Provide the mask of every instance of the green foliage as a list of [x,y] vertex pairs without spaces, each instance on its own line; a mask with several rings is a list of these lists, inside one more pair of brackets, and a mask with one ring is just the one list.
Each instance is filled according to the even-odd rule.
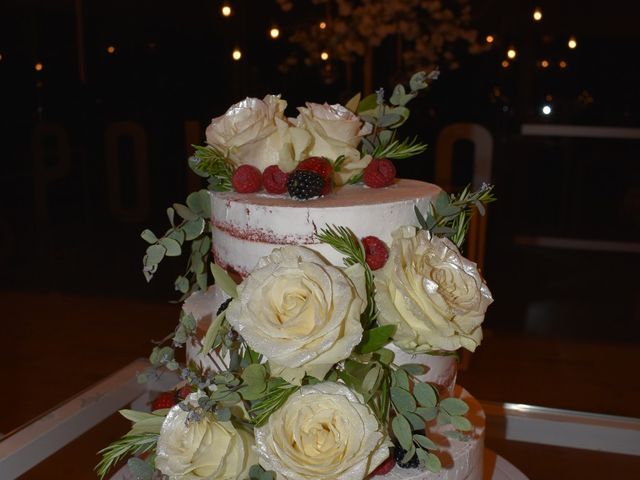
[[298,390],[299,386],[293,385],[278,377],[274,377],[269,379],[267,386],[263,396],[252,404],[249,413],[252,417],[253,423],[258,427],[264,425],[272,413],[280,408],[285,403],[289,396]]
[[100,479],[103,479],[109,470],[115,465],[126,457],[138,455],[148,452],[155,448],[159,435],[155,433],[143,433],[139,434],[128,434],[98,452],[103,457],[96,466],[95,470]]
[[210,145],[205,146],[191,145],[195,150],[195,155],[189,158],[188,163],[191,169],[198,175],[208,179],[210,188],[215,191],[228,191],[232,190],[231,178],[235,167],[234,163],[225,156],[225,154],[218,149]]
[[259,465],[257,464],[252,466],[249,470],[249,480],[276,480],[276,474],[271,471],[266,471]]
[[415,212],[420,226],[434,235],[443,236],[449,238],[460,248],[464,243],[473,211],[473,207],[476,207],[481,215],[485,214],[484,204],[496,201],[492,193],[493,186],[485,184],[479,191],[471,192],[468,184],[459,195],[448,195],[442,191],[436,198],[435,204],[432,202],[425,216],[415,206]]
[[127,465],[130,471],[136,480],[152,480],[155,469],[152,463],[141,459],[136,457],[133,457],[128,460]]

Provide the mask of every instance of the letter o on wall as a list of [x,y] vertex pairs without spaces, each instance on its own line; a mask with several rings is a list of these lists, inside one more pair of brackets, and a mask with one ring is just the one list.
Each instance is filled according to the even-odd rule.
[[[139,124],[129,121],[124,121],[110,124],[105,133],[105,143],[107,174],[108,203],[110,212],[116,219],[126,222],[140,222],[147,218],[150,208],[150,197],[148,160],[146,136],[144,129]],[[123,185],[123,179],[127,172],[133,172],[134,197],[132,202],[126,202]],[[121,158],[120,147],[123,141],[128,139],[132,146],[132,156],[128,158]],[[125,165],[127,161],[133,162],[133,165]]]

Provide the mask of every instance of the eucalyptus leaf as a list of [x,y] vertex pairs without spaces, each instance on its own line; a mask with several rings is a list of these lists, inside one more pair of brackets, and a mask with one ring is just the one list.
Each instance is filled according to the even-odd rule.
[[202,212],[202,216],[206,218],[211,218],[211,204],[212,198],[208,191],[203,189],[198,192],[200,199],[200,207]]
[[431,229],[431,233],[432,233],[439,236],[443,236],[450,235],[456,232],[456,230],[450,227],[440,226]]
[[436,473],[441,471],[442,467],[440,459],[434,454],[433,453],[429,453],[428,455],[428,459],[425,465],[426,468],[430,471]]
[[184,313],[184,311],[180,318],[180,323],[185,326],[186,330],[192,331],[196,329],[197,323],[194,317],[191,313]]
[[415,412],[417,407],[416,402],[412,394],[406,390],[395,386],[390,388],[390,393],[392,401],[394,405],[401,413],[406,412]]
[[152,231],[148,229],[144,229],[140,234],[141,238],[150,244],[152,244],[156,243],[158,239]]
[[438,413],[438,411],[436,407],[419,407],[416,409],[416,413],[427,422],[431,421],[437,417]]
[[205,225],[205,220],[200,217],[196,217],[191,219],[184,224],[183,229],[185,233],[186,240],[193,240],[203,233]]
[[197,284],[201,291],[205,292],[207,290],[208,284],[207,285],[208,276],[206,272],[204,273],[197,273],[196,276],[196,280]]
[[167,237],[172,239],[179,243],[181,247],[185,240],[185,235],[184,231],[180,229],[181,230],[174,230],[170,232],[167,236]]
[[186,293],[189,289],[189,281],[186,277],[182,276],[178,276],[175,281],[174,285],[176,290],[182,293]]
[[258,384],[265,384],[267,372],[264,366],[260,364],[251,364],[245,368],[241,376],[245,383],[249,385]]
[[384,128],[390,127],[398,123],[403,121],[403,117],[401,115],[397,114],[384,114],[380,119],[378,123],[379,127]]
[[197,192],[193,192],[188,195],[186,202],[188,208],[193,212],[198,215],[202,214],[202,209],[200,199],[199,191]]
[[195,254],[191,256],[191,270],[196,273],[203,273],[205,270],[205,264],[199,252],[196,252]]
[[401,461],[403,463],[408,463],[416,454],[416,449],[414,444],[412,443],[407,450]]
[[193,212],[186,206],[182,204],[176,203],[174,203],[173,206],[177,214],[185,220],[192,220],[198,218],[197,214]]
[[364,331],[361,342],[357,348],[358,352],[364,354],[373,352],[383,347],[389,343],[397,327],[394,325],[383,325],[385,326],[376,327],[372,329]]
[[146,253],[146,262],[151,265],[158,264],[164,257],[166,252],[166,248],[164,246],[157,244],[151,245],[147,248]]
[[134,410],[126,409],[119,410],[120,415],[121,415],[128,420],[134,423],[140,422],[144,420],[158,418],[158,416],[152,413],[145,412]]
[[426,81],[427,77],[426,73],[424,71],[418,72],[413,75],[410,80],[410,87],[412,91],[417,91],[426,88],[428,85]]
[[231,420],[231,410],[228,408],[219,408],[221,409],[216,409],[214,413],[217,421],[222,422],[226,422]]
[[440,408],[444,410],[451,415],[462,415],[466,414],[469,410],[468,404],[462,400],[458,398],[453,397],[449,397],[444,399],[440,402]]
[[473,427],[470,421],[466,417],[458,415],[452,415],[450,418],[450,422],[457,430],[464,431],[470,431]]
[[380,145],[385,145],[389,144],[392,140],[395,133],[391,130],[382,130],[378,135],[378,140],[379,138]]
[[360,114],[365,111],[374,110],[377,106],[377,96],[374,92],[361,100],[358,106],[357,112]]
[[430,384],[421,382],[417,382],[414,386],[413,392],[417,400],[421,406],[426,407],[434,407],[437,403],[437,393],[434,387]]
[[425,428],[425,422],[421,417],[414,413],[410,412],[403,412],[403,416],[409,421],[411,425],[413,430],[421,430]]
[[127,461],[127,465],[131,473],[136,480],[151,480],[153,476],[154,472],[154,468],[150,463],[146,462],[141,459],[137,457],[132,457]]
[[398,441],[404,450],[409,450],[413,445],[413,440],[412,438],[411,425],[403,416],[399,415],[394,417],[392,421],[392,429],[395,436]]
[[174,226],[175,228],[175,211],[172,207],[168,207],[166,210],[166,212],[169,222],[173,228]]
[[389,97],[389,102],[393,105],[399,105],[401,104],[401,100],[406,94],[404,86],[401,84],[397,84],[394,89],[390,98]]
[[381,348],[375,352],[378,356],[380,362],[384,365],[388,365],[392,363],[395,357],[395,356],[394,352],[386,348]]
[[468,437],[464,434],[456,430],[449,430],[444,432],[444,434],[446,437],[454,439],[460,441],[466,441]]
[[440,411],[437,415],[437,424],[439,425],[443,425],[450,424],[451,422],[451,416],[448,414],[444,412]]
[[232,298],[237,298],[237,286],[236,284],[226,271],[216,264],[211,262],[210,268],[214,278],[215,284],[225,292],[229,296]]
[[427,373],[427,370],[424,364],[414,364],[410,363],[408,364],[403,364],[398,367],[404,370],[411,375],[416,376],[423,375]]
[[199,245],[198,251],[203,255],[208,254],[211,247],[211,240],[209,236],[206,236],[201,239],[201,243]]
[[400,369],[393,371],[393,377],[395,385],[405,390],[409,390],[409,379],[407,374],[403,369]]
[[422,449],[417,449],[417,451],[416,451],[420,464],[421,467],[426,468],[426,465],[428,461],[428,457],[429,453],[426,451]]
[[419,445],[428,450],[437,450],[437,445],[430,439],[424,435],[418,434],[414,434],[413,437],[414,441],[416,441]]
[[179,256],[181,253],[181,248],[179,243],[175,239],[164,237],[159,240],[160,244],[166,248],[165,256]]
[[382,370],[379,366],[375,366],[370,369],[365,376],[362,382],[362,392],[365,397],[365,402],[367,402],[374,392],[377,386]]

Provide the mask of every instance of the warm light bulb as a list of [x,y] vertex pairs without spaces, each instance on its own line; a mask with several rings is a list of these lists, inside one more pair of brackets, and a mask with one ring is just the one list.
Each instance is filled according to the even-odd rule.
[[567,62],[563,60],[560,60],[558,65],[559,65],[560,68],[563,69],[567,67]]
[[232,10],[230,6],[228,5],[223,5],[221,9],[221,12],[223,16],[228,17],[232,14]]
[[509,59],[513,59],[516,57],[517,53],[515,49],[514,48],[510,48],[507,52],[507,56]]
[[323,30],[326,29],[327,25],[326,22],[322,21],[321,23],[320,21],[319,28]]
[[490,35],[487,35],[485,40],[486,40],[487,43],[493,43],[495,39],[494,36]]
[[551,114],[552,112],[552,107],[549,105],[544,105],[541,110],[542,114],[547,116]]
[[549,66],[549,61],[545,60],[542,60],[540,63],[541,67],[544,68],[548,68]]
[[34,67],[36,71],[40,72],[41,71],[43,70],[43,64],[39,62],[37,63],[36,63]]
[[324,51],[320,54],[320,56],[323,61],[327,61],[329,59],[329,55],[328,52]]
[[271,38],[275,39],[279,37],[280,33],[279,29],[276,27],[274,27],[269,31]]
[[109,45],[107,48],[107,53],[111,54],[115,53],[115,49],[116,50],[114,46],[113,45]]
[[504,68],[508,68],[510,64],[509,61],[505,60],[504,59],[501,63],[501,66]]
[[533,13],[533,17],[534,21],[540,21],[542,18],[542,12],[540,8],[536,8]]
[[241,59],[242,57],[242,53],[239,48],[237,48],[233,50],[232,54],[232,58],[237,61]]
[[577,46],[577,42],[575,38],[576,37],[570,37],[569,41],[568,42],[568,47],[571,49],[575,49]]
[[0,61],[2,61],[3,57],[1,53],[0,54]]

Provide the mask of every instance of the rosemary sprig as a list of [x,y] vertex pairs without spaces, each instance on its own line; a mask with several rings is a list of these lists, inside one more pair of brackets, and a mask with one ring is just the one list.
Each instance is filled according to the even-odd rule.
[[371,155],[375,158],[404,159],[421,154],[427,149],[428,145],[417,142],[417,137],[410,140],[406,139],[402,141],[394,140],[386,144],[381,144],[376,147]]
[[468,184],[458,196],[454,194],[450,196],[442,191],[437,198],[434,204],[432,201],[425,217],[416,207],[415,212],[421,227],[435,235],[444,236],[450,239],[460,248],[464,243],[475,205],[481,215],[485,214],[484,204],[490,203],[496,200],[492,193],[493,185],[483,184],[480,190],[472,192]]
[[97,453],[102,454],[102,458],[95,468],[100,479],[103,479],[109,470],[116,464],[125,457],[137,455],[147,452],[155,448],[159,435],[158,433],[151,433],[148,432],[139,434],[129,434],[124,436]]
[[253,417],[253,423],[258,427],[262,426],[268,419],[272,413],[279,409],[284,404],[291,394],[297,391],[301,387],[293,385],[278,377],[270,379],[267,393],[257,402],[253,406],[249,412]]
[[190,168],[198,175],[205,178],[208,178],[211,189],[217,191],[228,191],[232,190],[231,178],[235,167],[234,163],[224,155],[224,153],[215,147],[210,145],[205,146],[191,145],[195,150],[194,156],[190,157],[188,161]]
[[365,273],[365,281],[367,300],[367,306],[361,316],[361,321],[363,328],[367,329],[376,320],[378,313],[374,298],[375,292],[374,277],[366,261],[366,255],[363,246],[353,232],[347,227],[335,226],[328,226],[315,235],[319,240],[331,246],[346,257],[342,260],[347,267],[357,264],[363,265]]

